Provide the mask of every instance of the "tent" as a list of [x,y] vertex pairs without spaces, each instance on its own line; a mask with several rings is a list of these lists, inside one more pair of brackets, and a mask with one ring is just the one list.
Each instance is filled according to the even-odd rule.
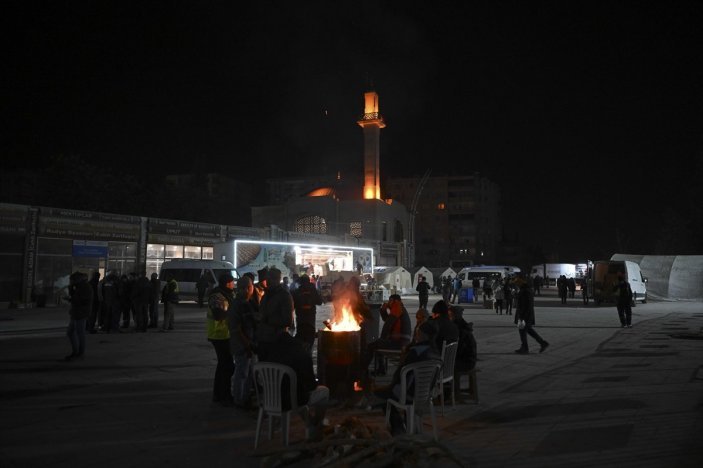
[[374,277],[377,283],[387,289],[398,294],[406,294],[412,291],[412,279],[410,272],[404,268],[399,266],[394,266],[384,267],[374,267]]
[[419,281],[419,276],[424,276],[431,289],[434,284],[434,276],[431,270],[423,266],[415,269],[413,273],[413,280],[412,285],[413,289],[417,288]]
[[441,288],[441,277],[451,276],[451,278],[456,277],[457,273],[451,268],[430,268],[429,270],[431,271],[434,277],[434,281],[435,291],[439,293],[439,288]]

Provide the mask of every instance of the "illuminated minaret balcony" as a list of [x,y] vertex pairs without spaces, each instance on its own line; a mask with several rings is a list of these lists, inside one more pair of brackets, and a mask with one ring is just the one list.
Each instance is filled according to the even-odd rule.
[[379,112],[378,95],[375,91],[370,91],[365,93],[365,100],[364,113],[361,119],[357,123],[362,127],[364,135],[364,178],[363,199],[381,199],[379,162],[380,160],[380,129],[385,127],[385,122]]

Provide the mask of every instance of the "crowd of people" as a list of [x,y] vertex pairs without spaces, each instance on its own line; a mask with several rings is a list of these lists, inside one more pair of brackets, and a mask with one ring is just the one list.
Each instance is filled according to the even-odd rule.
[[[317,307],[323,304],[322,297],[307,275],[296,275],[290,283],[277,268],[264,268],[255,276],[249,272],[236,280],[231,274],[220,275],[217,285],[207,285],[207,297],[198,295],[198,303],[207,304],[207,339],[212,343],[217,360],[213,382],[212,401],[218,404],[247,410],[254,408],[253,364],[258,361],[275,362],[290,366],[296,372],[298,403],[313,408],[306,433],[312,437],[319,433],[330,396],[330,389],[318,382],[313,363],[313,351],[317,337]],[[456,394],[459,389],[458,373],[469,371],[476,366],[477,347],[472,324],[463,318],[464,308],[454,304],[464,283],[458,278],[443,279],[442,286],[443,298],[428,308],[430,285],[420,276],[417,288],[419,303],[413,329],[408,311],[400,294],[392,294],[378,311],[382,325],[379,337],[369,342],[362,339],[359,376],[365,396],[382,400],[398,397],[401,370],[404,365],[428,359],[439,359],[444,344],[458,342],[454,384]],[[66,299],[71,305],[67,333],[72,349],[66,360],[78,359],[85,354],[85,333],[108,333],[121,332],[133,325],[136,333],[159,327],[159,303],[164,304],[160,331],[173,330],[179,294],[177,281],[170,279],[163,288],[156,275],[117,275],[111,272],[103,279],[96,272],[90,279],[84,273],[76,272],[71,275]],[[534,299],[540,286],[539,279],[512,276],[504,278],[486,278],[481,285],[472,281],[473,301],[477,303],[480,290],[484,302],[492,302],[497,314],[511,315],[519,332],[520,346],[514,353],[529,354],[528,334],[537,342],[541,354],[551,345],[536,330]],[[347,282],[341,276],[332,286],[333,320],[341,309],[348,306],[362,328],[373,320],[370,308],[360,291],[360,278],[353,275]],[[613,288],[617,298],[617,310],[622,327],[631,327],[632,289],[621,274]],[[399,352],[400,360],[388,385],[376,385],[375,379],[387,372],[384,359],[378,353],[390,350]],[[563,304],[570,291],[569,280],[562,276],[555,281]],[[405,431],[400,414],[394,413],[390,417],[393,434]]]

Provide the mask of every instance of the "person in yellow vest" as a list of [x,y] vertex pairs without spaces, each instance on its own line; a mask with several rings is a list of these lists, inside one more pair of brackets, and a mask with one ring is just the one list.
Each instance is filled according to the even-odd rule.
[[234,363],[230,345],[230,332],[227,317],[230,306],[234,304],[234,294],[235,280],[231,274],[224,274],[219,277],[219,286],[213,289],[208,298],[207,327],[207,338],[212,344],[216,352],[217,362],[213,385],[213,402],[230,407],[234,405],[231,389],[231,379],[234,372]]

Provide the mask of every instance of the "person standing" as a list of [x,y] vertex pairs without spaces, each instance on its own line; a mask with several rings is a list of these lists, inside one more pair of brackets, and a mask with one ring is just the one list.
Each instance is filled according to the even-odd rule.
[[568,288],[567,279],[564,274],[558,278],[556,283],[561,302],[563,305],[567,304],[567,300]]
[[125,329],[129,327],[132,315],[132,292],[134,281],[132,281],[132,276],[131,272],[129,276],[124,274],[120,278],[120,285],[119,289],[120,299],[120,306],[122,313],[122,324],[120,328]]
[[541,294],[541,286],[542,280],[541,276],[538,274],[533,277],[533,287],[535,292],[535,296],[540,296]]
[[294,303],[296,327],[296,333],[295,337],[302,343],[304,348],[311,354],[316,336],[316,306],[322,304],[322,300],[316,288],[311,284],[308,276],[304,274],[299,279],[299,286],[292,294]]
[[213,394],[212,401],[225,406],[233,406],[234,402],[231,390],[231,381],[234,370],[234,363],[230,346],[230,331],[227,320],[230,307],[234,304],[234,277],[230,274],[224,274],[219,277],[219,284],[210,294],[208,300],[207,325],[206,329],[208,341],[212,344],[216,352],[217,364],[213,384]]
[[159,301],[161,288],[157,273],[152,273],[150,279],[150,291],[149,314],[149,321],[148,328],[158,328],[159,305]]
[[243,276],[237,281],[234,302],[228,310],[227,319],[230,335],[230,348],[234,358],[234,374],[232,378],[232,394],[234,406],[246,409],[251,406],[251,391],[253,383],[251,369],[256,348],[255,339],[256,322],[254,308],[250,300],[254,293],[254,286],[249,276]]
[[449,303],[449,302],[451,298],[451,292],[453,280],[449,274],[448,276],[443,278],[442,285],[442,296],[445,303]]
[[102,291],[104,306],[104,329],[106,333],[115,333],[119,332],[121,311],[120,290],[120,286],[121,282],[119,277],[116,272],[112,271],[106,275],[102,285]]
[[151,293],[151,285],[146,276],[146,271],[142,271],[134,284],[132,292],[132,300],[134,308],[135,330],[138,332],[146,332],[148,324],[148,312]]
[[281,271],[273,266],[268,270],[266,280],[267,286],[259,307],[260,321],[257,325],[256,335],[258,350],[258,356],[261,361],[268,361],[269,356],[281,335],[287,334],[294,321],[294,306],[291,294],[281,286]]
[[429,293],[430,287],[424,276],[420,276],[420,278],[416,290],[419,294],[418,296],[419,300],[419,309],[426,309],[428,304]]
[[90,314],[86,326],[86,330],[92,334],[97,333],[96,324],[100,315],[101,303],[98,292],[98,287],[100,283],[100,272],[94,272],[89,282],[92,292],[92,300]]
[[454,278],[454,279],[452,283],[453,292],[452,293],[451,301],[450,301],[452,304],[459,301],[459,297],[462,286],[462,281],[458,275]]
[[179,291],[178,284],[175,279],[171,278],[163,288],[162,293],[161,301],[164,305],[164,316],[161,331],[174,330],[175,314],[176,305],[179,303]]
[[506,315],[512,315],[513,297],[512,288],[511,284],[513,280],[510,278],[506,278],[503,287],[503,298],[505,306]]
[[576,283],[574,278],[572,277],[571,277],[567,279],[567,285],[569,293],[569,298],[575,298]]
[[481,286],[480,281],[478,278],[474,278],[472,281],[473,297],[473,301],[474,303],[478,303],[478,299],[480,287]]
[[494,306],[496,313],[502,315],[503,313],[503,305],[505,294],[504,289],[504,285],[500,281],[496,281],[495,285],[495,291],[494,295],[495,299],[495,304]]
[[65,360],[69,361],[75,358],[79,358],[84,355],[85,349],[86,320],[90,314],[92,301],[92,290],[86,274],[76,271],[70,276],[69,293],[69,297],[63,298],[70,302],[71,306],[69,311],[70,319],[67,331],[67,335],[71,344],[72,350],[70,355],[65,356]]
[[617,282],[613,288],[613,292],[617,292],[617,300],[616,305],[618,314],[622,328],[631,328],[631,322],[632,312],[631,308],[632,298],[632,293],[631,286],[622,273],[619,273]]
[[196,282],[197,296],[197,302],[199,307],[202,308],[204,304],[204,299],[207,291],[210,287],[210,284],[204,272],[200,276]]
[[518,302],[514,320],[514,323],[518,325],[519,332],[521,343],[521,347],[514,352],[520,354],[529,354],[529,349],[527,338],[528,334],[536,340],[540,345],[540,353],[544,352],[550,344],[540,336],[534,329],[535,319],[534,304],[531,290],[526,282],[522,282],[518,296]]

